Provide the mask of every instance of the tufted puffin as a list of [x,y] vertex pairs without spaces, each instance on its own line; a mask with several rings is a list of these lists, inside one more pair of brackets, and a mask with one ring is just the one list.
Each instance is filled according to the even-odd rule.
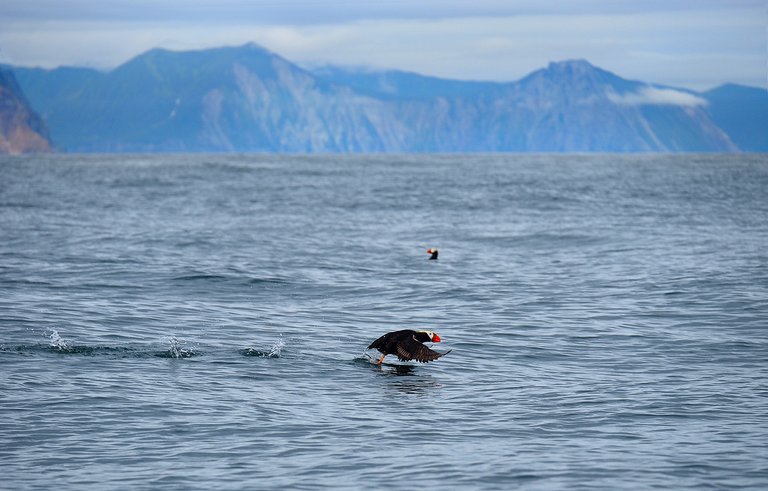
[[427,253],[431,255],[429,259],[432,260],[437,260],[438,258],[438,249],[436,248],[429,248],[431,249],[427,249]]
[[416,331],[407,329],[387,333],[377,339],[369,345],[367,349],[376,349],[383,354],[376,364],[381,365],[385,357],[390,354],[395,354],[402,361],[408,361],[414,359],[419,362],[427,362],[435,360],[443,356],[449,352],[443,353],[438,353],[423,345],[424,342],[440,342],[441,338],[438,334],[431,331]]

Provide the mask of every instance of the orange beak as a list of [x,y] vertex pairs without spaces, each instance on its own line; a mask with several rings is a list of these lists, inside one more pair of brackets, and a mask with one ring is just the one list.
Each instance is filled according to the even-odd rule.
[[435,332],[432,339],[432,343],[433,342],[437,343],[441,341],[441,340],[440,336],[436,333]]

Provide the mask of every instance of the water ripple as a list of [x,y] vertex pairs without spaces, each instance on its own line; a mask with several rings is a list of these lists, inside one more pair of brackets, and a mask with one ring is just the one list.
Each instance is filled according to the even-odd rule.
[[[5,486],[22,489],[173,489],[357,489],[364,487],[443,489],[766,489],[765,471],[768,285],[765,239],[768,232],[768,165],[764,156],[453,156],[55,155],[0,158],[4,177],[0,191],[0,392],[0,451]],[[375,365],[364,353],[367,345],[382,333],[402,328],[431,329],[444,339],[435,349],[452,353],[436,362]],[[427,260],[424,250],[439,247],[438,261]]]

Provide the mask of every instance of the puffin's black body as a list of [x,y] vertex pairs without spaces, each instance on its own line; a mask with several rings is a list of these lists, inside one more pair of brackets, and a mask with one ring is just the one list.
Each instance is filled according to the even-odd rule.
[[396,355],[401,361],[415,360],[419,362],[427,362],[435,360],[443,356],[448,353],[438,353],[423,345],[424,342],[440,342],[440,336],[430,331],[415,331],[406,329],[387,333],[377,339],[369,345],[367,349],[376,349],[383,354],[377,364],[381,364],[387,355],[392,354]]

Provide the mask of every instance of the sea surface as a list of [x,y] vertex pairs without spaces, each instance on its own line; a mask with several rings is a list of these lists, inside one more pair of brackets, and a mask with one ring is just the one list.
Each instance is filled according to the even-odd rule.
[[[0,489],[16,490],[467,489],[529,490],[768,489],[768,155],[442,155],[320,156],[222,155],[56,155],[0,158]],[[430,364],[402,363],[390,355],[379,368],[364,348],[383,333],[405,328],[434,330],[444,339],[432,348],[452,352]],[[438,261],[428,260],[427,248],[440,250]]]

